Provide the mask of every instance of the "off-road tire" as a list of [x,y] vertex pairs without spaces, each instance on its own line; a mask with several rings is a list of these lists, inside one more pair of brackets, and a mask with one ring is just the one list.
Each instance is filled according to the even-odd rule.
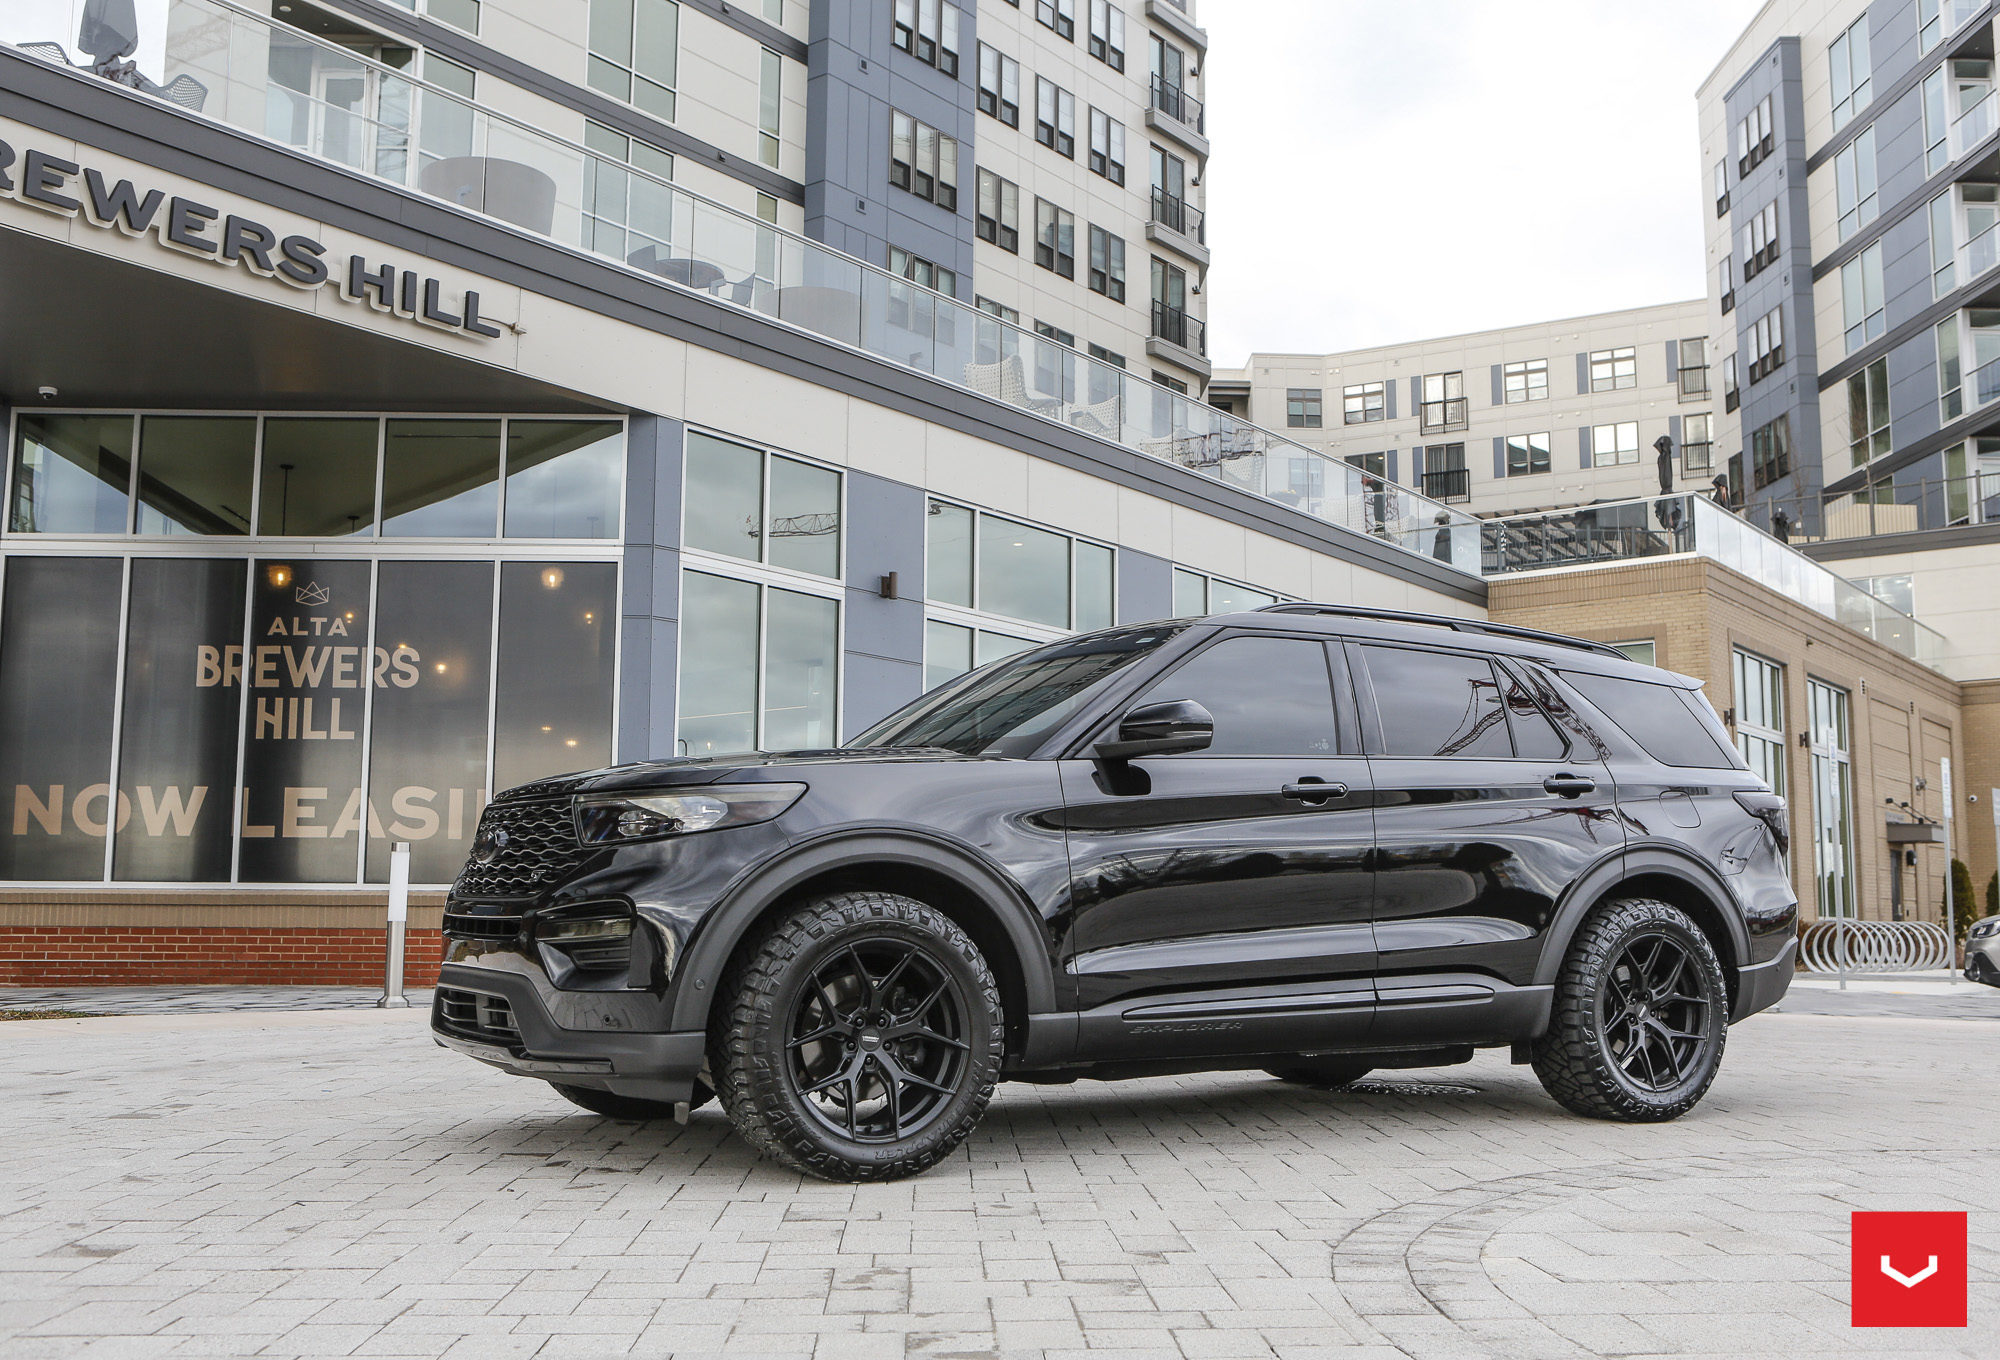
[[1300,1057],[1285,1063],[1264,1068],[1266,1074],[1288,1083],[1320,1089],[1337,1089],[1348,1086],[1368,1075],[1374,1068],[1364,1061],[1333,1058]]
[[[825,1180],[852,1182],[893,1180],[920,1174],[952,1153],[983,1117],[998,1077],[1004,1042],[1004,1012],[994,977],[976,944],[944,914],[914,899],[883,892],[857,891],[818,897],[779,919],[741,948],[724,977],[711,1025],[708,1062],[721,1106],[744,1139],[766,1156]],[[965,1050],[952,1091],[923,1126],[895,1142],[859,1142],[835,1134],[809,1111],[787,1067],[787,1030],[795,1004],[817,968],[853,944],[887,940],[916,947],[955,980],[965,1013]]]
[[[1550,1026],[1531,1048],[1532,1065],[1545,1090],[1570,1111],[1589,1117],[1628,1122],[1660,1122],[1680,1117],[1700,1101],[1718,1072],[1728,1030],[1728,993],[1721,966],[1707,937],[1683,911],[1663,901],[1633,898],[1609,901],[1596,909],[1575,935],[1557,978]],[[1664,1090],[1653,1090],[1628,1075],[1615,1059],[1607,1038],[1601,1001],[1628,944],[1649,936],[1664,936],[1680,947],[1697,979],[1706,1003],[1693,1054],[1684,1073]]]
[[621,1095],[598,1089],[552,1083],[553,1089],[570,1102],[593,1113],[609,1118],[633,1121],[653,1121],[673,1117],[674,1109],[671,1103]]

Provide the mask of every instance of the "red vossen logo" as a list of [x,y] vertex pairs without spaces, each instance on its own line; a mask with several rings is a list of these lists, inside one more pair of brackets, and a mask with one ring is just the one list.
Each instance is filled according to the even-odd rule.
[[1963,1327],[1967,1325],[1968,1219],[1964,1212],[1854,1212],[1851,1218],[1851,1325],[1858,1327]]

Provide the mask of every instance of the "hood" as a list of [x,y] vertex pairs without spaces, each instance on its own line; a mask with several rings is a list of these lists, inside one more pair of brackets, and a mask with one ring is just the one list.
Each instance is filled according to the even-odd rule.
[[539,780],[498,793],[495,802],[557,796],[571,793],[685,787],[741,779],[754,781],[786,779],[788,772],[802,772],[818,767],[985,761],[994,757],[966,756],[944,748],[842,748],[769,753],[750,752],[701,757],[680,757],[628,763]]

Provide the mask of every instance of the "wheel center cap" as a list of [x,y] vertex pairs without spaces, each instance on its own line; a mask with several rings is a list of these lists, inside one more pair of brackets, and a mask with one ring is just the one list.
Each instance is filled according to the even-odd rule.
[[863,1050],[871,1052],[881,1049],[883,1040],[879,1034],[871,1030],[862,1032],[859,1041],[859,1045]]

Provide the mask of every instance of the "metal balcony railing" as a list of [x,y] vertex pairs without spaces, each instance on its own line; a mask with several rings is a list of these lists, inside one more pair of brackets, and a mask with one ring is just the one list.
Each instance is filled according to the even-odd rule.
[[1445,502],[1464,501],[1470,498],[1469,470],[1463,467],[1426,470],[1422,475],[1424,493],[1431,498]]
[[1809,496],[1762,502],[1754,512],[1760,524],[1768,524],[1775,536],[1794,545],[1853,540],[2000,523],[2000,469],[1976,472],[1955,478],[1896,481],[1874,488],[1828,498]]
[[1420,428],[1424,433],[1445,432],[1464,429],[1468,426],[1469,412],[1467,400],[1463,398],[1450,398],[1436,401],[1425,401],[1420,403]]
[[1206,356],[1204,323],[1181,309],[1156,300],[1152,305],[1152,335],[1192,353]]
[[1156,75],[1151,82],[1152,105],[1157,110],[1199,134],[1205,133],[1203,104],[1180,86],[1171,84]]
[[1205,215],[1201,210],[1162,189],[1154,188],[1151,197],[1151,217],[1154,222],[1191,240],[1205,244]]
[[1483,572],[1490,577],[1516,572],[1609,565],[1656,556],[1691,553],[1709,558],[1932,669],[1941,669],[1943,636],[1704,495],[1678,494],[1486,520],[1482,524]]
[[[169,0],[162,82],[183,111],[500,223],[529,236],[596,258],[660,286],[692,291],[1237,487],[1474,575],[1478,572],[1477,522],[1405,488],[1364,494],[1360,470],[1111,364],[1098,361],[866,262],[702,197],[635,166],[618,162],[228,0]],[[1177,308],[1154,307],[1154,334],[1199,354],[1206,351],[1201,323]],[[79,80],[97,79],[71,66],[54,52],[11,50],[0,61],[36,60],[60,66]],[[329,81],[300,74],[341,72],[340,88],[363,92],[349,103],[328,100]],[[1038,346],[1061,350],[1061,363],[1040,363]],[[1453,551],[1438,551],[1440,526]]]

